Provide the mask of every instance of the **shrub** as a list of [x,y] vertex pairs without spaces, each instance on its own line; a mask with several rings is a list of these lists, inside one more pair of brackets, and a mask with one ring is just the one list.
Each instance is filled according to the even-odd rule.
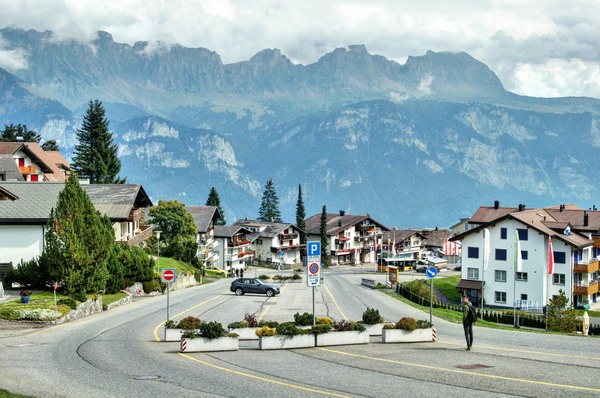
[[214,321],[210,322],[202,322],[199,327],[199,332],[201,336],[207,338],[212,339],[227,336],[227,332],[224,328],[221,323]]
[[332,326],[333,326],[334,321],[331,318],[327,317],[317,317],[316,320],[316,325],[325,324]]
[[409,331],[413,331],[417,328],[418,324],[416,320],[414,318],[408,317],[402,317],[394,326],[395,329],[400,329]]
[[157,279],[154,279],[150,281],[146,281],[142,282],[143,290],[146,294],[148,294],[155,291],[160,291],[162,290],[159,282]]
[[295,274],[292,276],[292,280],[298,280],[302,278],[299,274]]
[[260,329],[255,332],[257,336],[261,337],[266,336],[273,336],[277,334],[277,333],[276,329],[265,325]]
[[292,322],[286,322],[278,325],[276,329],[277,333],[277,334],[282,335],[294,336],[300,334],[300,330],[296,324]]
[[252,314],[246,313],[244,317],[244,321],[247,322],[249,328],[250,327],[255,327],[259,326],[259,323],[257,319],[255,314]]
[[199,329],[200,325],[201,326],[202,322],[199,318],[191,316],[189,316],[184,318],[178,323],[177,328],[181,329],[194,330]]
[[228,328],[232,329],[239,328],[245,328],[249,326],[247,321],[238,321],[237,322],[233,322],[229,324],[228,323]]
[[72,294],[70,296],[72,299],[82,303],[84,303],[87,301],[87,297],[85,293],[80,291]]
[[271,278],[267,275],[263,274],[259,276],[258,279],[262,280],[266,280]]
[[429,321],[425,320],[418,320],[417,323],[417,328],[421,329],[425,329],[430,328],[433,326]]
[[176,323],[172,320],[170,319],[165,322],[164,327],[167,329],[175,329],[176,327]]
[[353,322],[345,320],[341,320],[340,322],[336,322],[333,324],[333,328],[338,331],[361,331],[361,332],[366,330],[366,327],[361,323]]
[[67,306],[72,309],[76,309],[77,307],[77,303],[74,299],[70,297],[66,297],[66,298],[58,300],[57,303],[57,305],[61,305],[62,304]]
[[363,312],[362,316],[362,320],[364,324],[368,324],[371,325],[379,323],[382,323],[384,320],[377,309],[372,308],[368,308]]
[[271,328],[276,329],[279,324],[277,321],[273,321],[272,320],[268,321],[260,321],[258,326],[260,327],[267,326]]
[[312,326],[311,331],[312,333],[317,334],[322,334],[330,332],[332,328],[332,325],[325,323],[323,324],[319,324]]
[[303,315],[297,312],[294,316],[294,320],[297,325],[302,326],[308,326],[312,325],[313,321],[313,315],[307,312],[306,311]]

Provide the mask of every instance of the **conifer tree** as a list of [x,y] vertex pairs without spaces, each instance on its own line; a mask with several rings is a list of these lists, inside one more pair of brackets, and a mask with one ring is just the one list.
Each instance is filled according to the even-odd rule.
[[113,143],[113,135],[108,128],[109,123],[105,115],[105,111],[100,100],[90,100],[88,106],[81,128],[77,130],[77,137],[79,141],[75,148],[72,166],[74,170],[79,176],[89,178],[91,184],[101,184],[124,183],[126,179],[121,179],[118,177],[121,167],[121,163],[117,155],[117,145]]
[[67,294],[78,293],[96,293],[104,290],[109,276],[107,266],[114,252],[113,248],[115,236],[110,219],[105,215],[103,216],[95,209],[88,196],[81,187],[75,174],[71,174],[68,179],[63,190],[59,194],[56,207],[51,210],[46,236],[46,244],[40,259],[41,266],[48,274],[51,280],[61,282]]
[[326,267],[330,265],[329,253],[327,249],[329,241],[327,233],[327,218],[328,220],[326,208],[324,204],[322,211],[320,222],[320,231],[321,251],[321,255],[322,261]]
[[300,183],[298,189],[298,194],[296,210],[296,225],[300,230],[300,243],[305,244],[307,240],[306,231],[306,224],[305,219],[306,217],[304,204],[302,194],[302,189]]
[[278,199],[272,179],[269,179],[266,183],[264,192],[262,197],[261,204],[259,211],[259,215],[258,219],[262,221],[273,222],[282,222],[281,217],[280,211],[278,207]]
[[16,142],[18,138],[24,142],[39,142],[41,138],[39,134],[33,130],[29,130],[26,125],[17,124],[19,125],[8,124],[10,125],[5,125],[4,129],[0,135],[0,141],[7,142]]
[[219,195],[215,187],[211,187],[206,203],[206,206],[216,206],[218,210],[220,214],[220,218],[216,221],[216,225],[222,226],[226,226],[226,220],[221,204]]
[[41,148],[45,151],[59,151],[59,147],[56,141],[57,140],[46,140],[41,146]]
[[577,319],[575,315],[575,312],[569,304],[569,300],[564,292],[561,288],[559,291],[559,295],[550,299],[547,309],[547,326],[549,331],[555,331],[567,333],[573,333],[576,331],[577,323]]

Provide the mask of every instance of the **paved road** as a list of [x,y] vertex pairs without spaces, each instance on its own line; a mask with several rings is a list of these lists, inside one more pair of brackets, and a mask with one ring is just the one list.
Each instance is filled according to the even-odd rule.
[[[166,318],[165,297],[143,299],[121,308],[78,321],[43,329],[26,335],[0,339],[0,388],[41,397],[211,397],[216,396],[239,397],[258,396],[295,397],[320,396],[377,397],[395,395],[415,397],[501,397],[516,396],[539,397],[600,397],[600,339],[476,328],[474,351],[465,351],[461,326],[433,318],[440,338],[434,343],[399,344],[385,345],[375,339],[368,345],[274,351],[259,351],[255,343],[243,343],[241,350],[234,352],[180,354],[177,343],[161,342],[161,324]],[[255,313],[262,318],[283,321],[291,320],[295,312],[312,312],[312,291],[302,283],[290,283],[282,285],[282,294],[275,298],[248,295],[236,296],[228,291],[229,280],[171,293],[170,315],[177,320],[191,314],[205,320],[217,320],[225,324],[242,319],[245,313]],[[427,320],[428,315],[377,291],[360,286],[361,275],[337,272],[325,275],[325,286],[315,289],[317,313],[337,319],[358,320],[367,306],[377,308],[387,320],[396,320],[405,315]]]

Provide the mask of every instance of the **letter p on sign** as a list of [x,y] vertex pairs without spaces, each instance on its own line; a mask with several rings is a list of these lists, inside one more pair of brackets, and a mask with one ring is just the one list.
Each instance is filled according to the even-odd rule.
[[321,242],[308,242],[308,256],[320,256],[320,251]]

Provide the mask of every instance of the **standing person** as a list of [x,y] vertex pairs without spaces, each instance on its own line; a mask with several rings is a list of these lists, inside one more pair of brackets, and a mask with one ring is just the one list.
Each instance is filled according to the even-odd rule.
[[476,318],[474,321],[471,316],[471,309],[475,310],[474,309],[471,302],[469,300],[468,296],[463,296],[463,318],[462,316],[463,325],[467,346],[466,350],[470,350],[473,343],[473,324],[476,324]]

